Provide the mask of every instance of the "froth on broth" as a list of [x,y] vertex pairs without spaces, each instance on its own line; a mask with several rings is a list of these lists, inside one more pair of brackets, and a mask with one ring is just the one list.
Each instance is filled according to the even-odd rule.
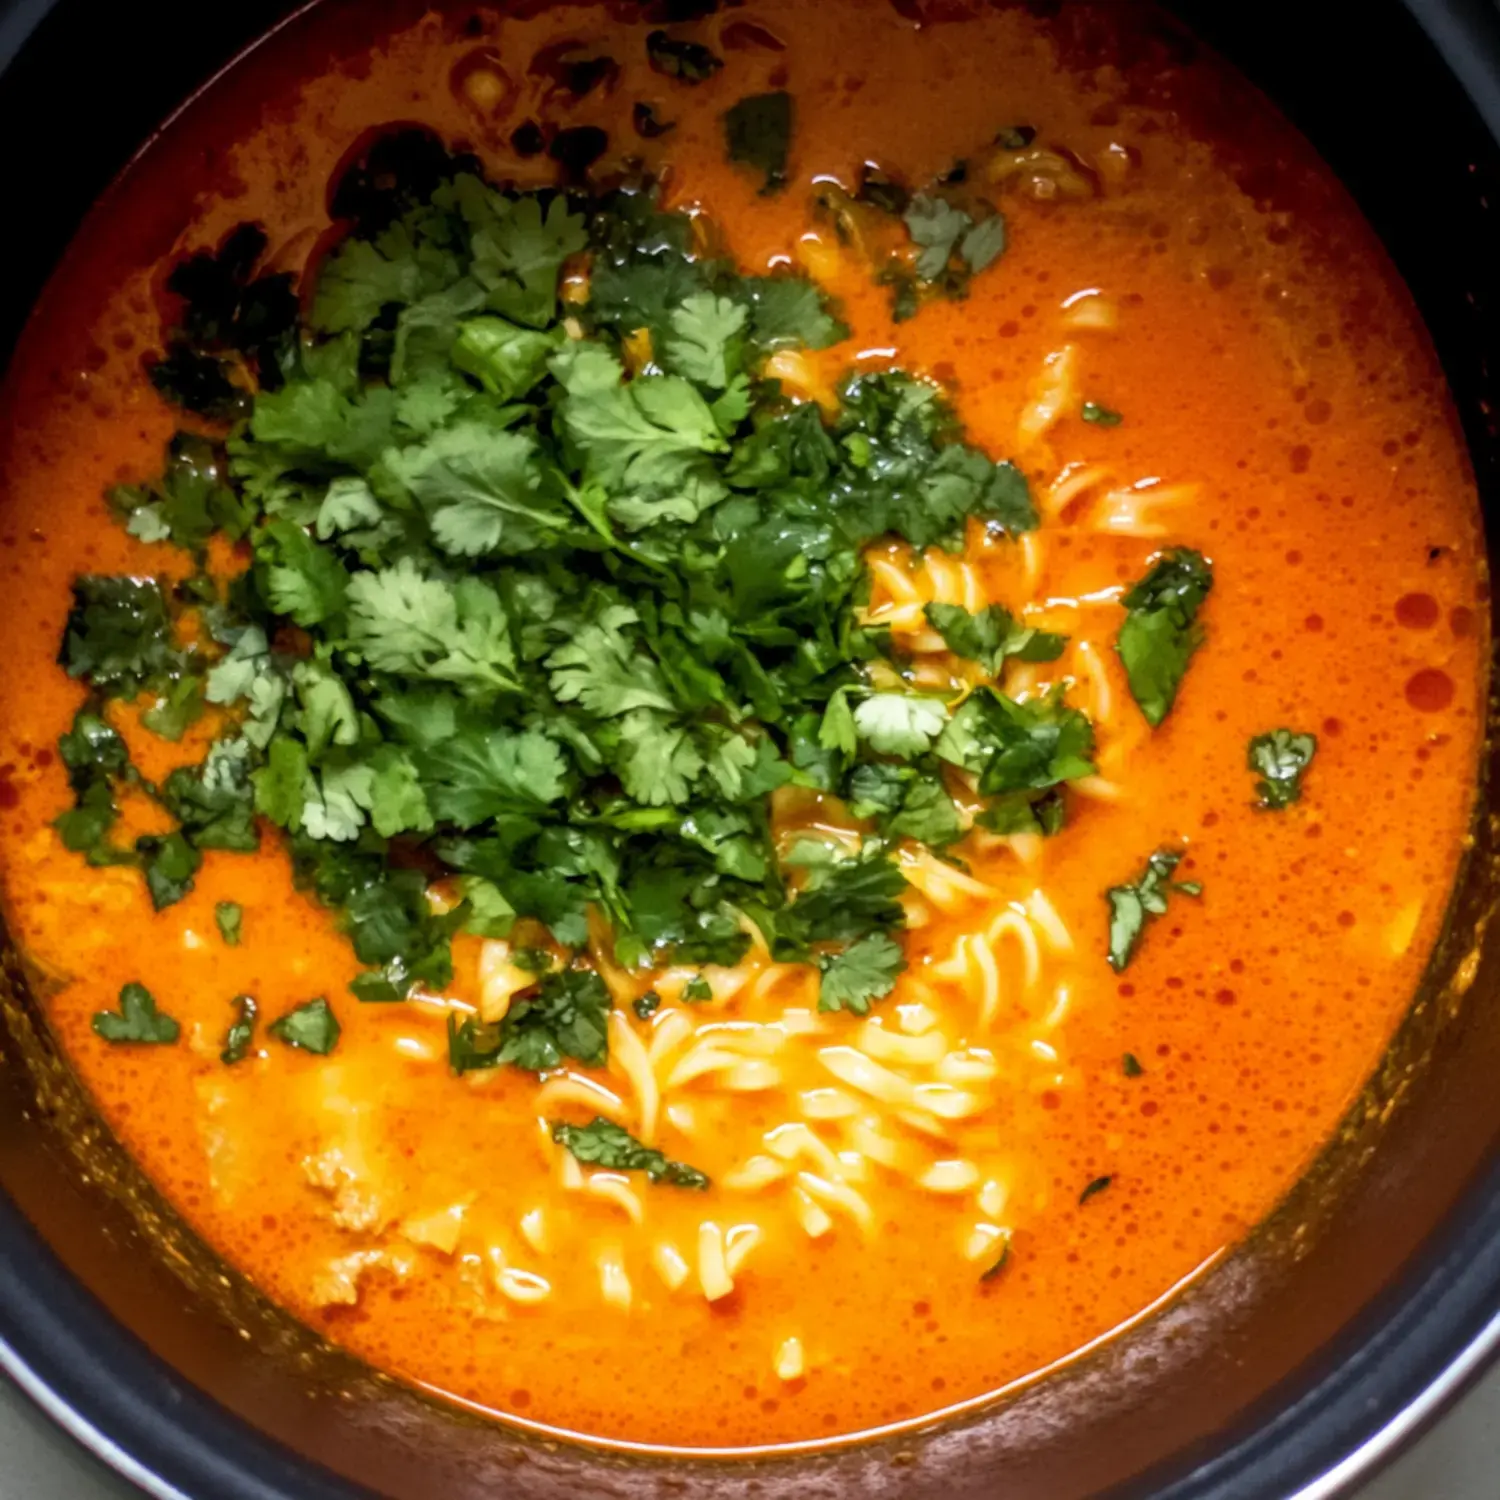
[[[1047,21],[1016,5],[756,1],[668,27],[626,5],[374,7],[328,0],[246,57],[152,142],[90,218],[42,300],[11,366],[0,436],[7,670],[0,678],[0,861],[7,914],[61,1043],[112,1128],[201,1236],[305,1322],[383,1369],[504,1416],[604,1439],[702,1449],[816,1442],[928,1416],[1038,1375],[1135,1319],[1237,1244],[1302,1174],[1362,1087],[1406,1008],[1441,926],[1473,801],[1487,642],[1487,587],[1475,490],[1443,379],[1412,302],[1339,184],[1263,100],[1210,56],[1193,57],[1136,7],[1068,5]],[[820,965],[778,958],[758,928],[735,964],[613,953],[609,913],[594,908],[578,965],[608,989],[607,1064],[452,1070],[449,1019],[499,1025],[538,981],[517,959],[538,930],[454,936],[452,977],[394,1004],[362,1003],[347,988],[362,970],[335,913],[295,886],[283,836],[262,818],[257,853],[208,849],[185,897],[156,909],[136,866],[90,867],[53,826],[78,798],[57,748],[87,693],[57,662],[77,575],[189,578],[194,559],[110,511],[106,491],[152,480],[175,431],[228,432],[165,401],[146,374],[181,306],[165,285],[172,267],[250,221],[269,236],[262,269],[290,273],[307,314],[319,265],[338,252],[329,185],[391,123],[419,124],[502,186],[557,182],[556,130],[604,131],[591,183],[644,173],[746,274],[804,276],[828,297],[848,337],[756,356],[790,399],[837,411],[842,380],[894,368],[937,384],[973,449],[1024,473],[1039,525],[960,524],[957,550],[871,539],[857,620],[892,643],[868,683],[956,711],[992,683],[1023,704],[1059,685],[1094,727],[1090,770],[1067,778],[1059,832],[971,830],[950,846],[894,838],[905,964],[862,1014],[820,1008]],[[1185,548],[1211,564],[1214,584],[1190,628],[1203,632],[1168,713],[1150,725],[1117,650],[1128,592],[1164,554]],[[909,219],[859,193],[873,180],[1003,213],[1006,244],[952,296],[923,290],[903,309],[883,255],[913,266]],[[212,708],[173,743],[140,724],[153,699],[109,696],[102,711],[153,786],[202,756],[242,708]],[[934,626],[930,605],[1009,609],[1018,627],[1067,637],[1051,659],[975,662]],[[869,831],[839,798],[792,784],[770,794],[775,846],[851,853]],[[794,109],[784,186],[727,155],[723,115],[744,98],[785,93]],[[709,1180],[706,1189],[588,1160],[555,1132],[606,1120]],[[1247,747],[1279,728],[1317,741],[1295,802],[1266,808]],[[1119,972],[1111,964],[1111,890],[1136,890],[1156,850],[1179,855]],[[93,1023],[137,983],[181,1029],[173,1045],[107,1040]],[[322,995],[342,1028],[325,1056],[265,1026]],[[174,827],[157,802],[125,789],[117,842]],[[561,313],[587,319],[589,251],[568,260]],[[260,1016],[242,1062],[220,1060],[242,995]],[[249,547],[215,536],[205,554],[211,576],[243,572]],[[960,766],[933,772],[968,819]],[[647,45],[660,31],[717,59]],[[240,910],[237,944],[219,931],[224,903]]]

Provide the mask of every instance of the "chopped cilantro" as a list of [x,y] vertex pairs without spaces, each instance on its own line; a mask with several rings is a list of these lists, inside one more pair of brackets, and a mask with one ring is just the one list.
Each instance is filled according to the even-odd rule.
[[1085,1187],[1080,1196],[1079,1201],[1080,1206],[1086,1205],[1090,1200],[1106,1191],[1112,1184],[1113,1176],[1106,1175],[1095,1178]]
[[1124,420],[1121,413],[1091,401],[1087,401],[1082,404],[1081,413],[1082,420],[1091,424],[1104,427],[1114,427],[1120,425]]
[[[296,337],[277,340],[274,376],[223,346],[247,300],[250,244],[218,289],[219,332],[202,323],[201,358],[232,365],[234,421],[225,437],[175,439],[162,478],[115,493],[116,516],[138,536],[206,557],[224,541],[243,543],[252,565],[229,582],[198,573],[171,589],[149,578],[80,578],[60,658],[91,696],[61,745],[76,803],[57,825],[66,843],[95,863],[138,867],[158,907],[188,893],[206,850],[255,850],[262,818],[280,830],[299,886],[334,911],[362,969],[350,988],[361,1001],[389,1002],[452,983],[454,933],[508,939],[518,923],[540,924],[537,977],[498,1024],[453,1020],[449,1049],[454,1069],[605,1064],[610,998],[601,978],[572,958],[602,934],[626,969],[738,964],[758,929],[779,960],[818,967],[825,1004],[859,1012],[889,992],[899,971],[906,882],[892,853],[906,839],[940,851],[966,831],[940,761],[972,771],[988,827],[1058,827],[1065,781],[1091,772],[1092,727],[1058,695],[1022,705],[981,689],[953,716],[941,700],[876,686],[869,667],[891,650],[888,632],[862,622],[866,544],[889,535],[918,548],[960,546],[971,523],[1014,537],[1038,524],[1024,473],[968,444],[935,384],[892,371],[847,379],[834,412],[789,400],[763,372],[772,351],[834,345],[848,333],[815,285],[794,275],[752,276],[706,253],[688,215],[662,211],[652,190],[634,183],[607,192],[498,190],[420,131],[375,142],[334,189],[336,213],[353,228],[320,263]],[[845,800],[869,830],[857,856],[784,859],[768,817],[771,793],[793,783]],[[148,696],[142,727],[170,738],[211,704],[222,727],[202,760],[146,785],[104,715],[106,700]],[[952,646],[996,670],[1007,656],[1049,660],[1062,646],[997,610],[933,615]],[[734,155],[778,185],[785,177],[792,104],[776,93],[741,101],[725,120]],[[998,254],[1000,223],[976,208],[948,246],[950,277]],[[113,843],[126,794],[156,800],[175,825],[122,848]],[[326,1004],[276,1021],[278,1039],[307,1047],[338,1026]],[[588,254],[587,299],[561,307],[565,262]],[[675,44],[656,53],[681,68],[703,62]],[[700,975],[685,998],[710,998]]]
[[682,991],[682,999],[689,1003],[702,1003],[712,999],[712,988],[700,973],[687,982]]
[[888,996],[894,988],[898,977],[907,965],[901,945],[882,932],[875,932],[857,940],[844,950],[823,960],[819,996],[819,1009],[823,1011],[847,1010],[858,1015],[868,1014],[872,1001]]
[[243,909],[239,903],[231,901],[219,901],[215,908],[215,920],[222,938],[227,946],[239,946],[242,939],[243,917]]
[[650,66],[655,72],[692,84],[702,83],[724,66],[723,60],[702,44],[671,38],[666,31],[658,29],[648,34],[646,44]]
[[1173,882],[1171,878],[1183,857],[1182,852],[1164,849],[1151,855],[1142,874],[1136,881],[1111,888],[1107,893],[1110,915],[1108,960],[1111,966],[1120,973],[1129,963],[1148,922],[1166,913],[1171,893],[1199,897],[1203,888],[1196,882]]
[[254,1032],[258,1017],[258,1005],[253,997],[247,994],[235,997],[236,1017],[228,1030],[220,1057],[224,1065],[236,1065],[250,1056]]
[[668,1158],[662,1153],[646,1146],[618,1125],[602,1117],[597,1117],[585,1127],[558,1122],[552,1125],[552,1138],[564,1146],[581,1164],[619,1171],[644,1171],[651,1183],[705,1191],[710,1185],[710,1179],[699,1170]]
[[1003,606],[991,605],[974,615],[959,605],[935,603],[925,606],[925,617],[955,654],[981,663],[992,677],[998,674],[1004,661],[1009,657],[1024,662],[1042,662],[1056,660],[1068,644],[1066,636],[1021,626]]
[[724,127],[729,159],[764,174],[763,194],[773,194],[785,184],[794,116],[792,96],[783,90],[743,98],[724,115]]
[[1133,1053],[1126,1052],[1123,1057],[1122,1068],[1124,1076],[1131,1079],[1143,1076],[1146,1070]]
[[459,1026],[449,1017],[450,1062],[457,1073],[511,1064],[538,1073],[561,1066],[567,1057],[592,1067],[607,1062],[609,995],[600,976],[588,970],[572,969],[547,975],[537,989],[516,1000],[500,1025],[487,1027],[471,1019]]
[[270,1034],[294,1049],[307,1051],[322,1056],[333,1052],[341,1032],[341,1027],[325,997],[318,997],[296,1007],[272,1023],[269,1028]]
[[655,989],[647,991],[632,1002],[632,1008],[637,1018],[643,1021],[648,1020],[661,1006],[661,997]]
[[1196,618],[1213,585],[1212,567],[1199,552],[1180,547],[1161,554],[1146,575],[1129,590],[1122,600],[1128,615],[1118,637],[1117,650],[1124,665],[1132,695],[1149,723],[1157,728],[1171,710],[1191,658],[1202,643],[1205,635]]
[[1255,737],[1249,742],[1247,767],[1259,776],[1256,786],[1260,808],[1280,811],[1301,800],[1303,779],[1316,753],[1317,741],[1315,736],[1282,728]]
[[73,584],[74,604],[67,621],[60,659],[71,677],[83,679],[97,694],[133,699],[148,685],[170,684],[183,670],[184,656],[174,642],[166,595],[159,581],[148,579],[84,575]]
[[123,986],[119,993],[118,1011],[99,1012],[93,1017],[92,1028],[99,1037],[112,1044],[169,1045],[176,1043],[180,1034],[179,1022],[157,1010],[155,998],[142,984],[131,982]]

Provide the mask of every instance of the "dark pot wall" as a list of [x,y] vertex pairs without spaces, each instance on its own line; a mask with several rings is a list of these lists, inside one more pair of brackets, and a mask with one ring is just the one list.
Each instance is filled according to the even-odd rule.
[[[1390,1423],[1420,1423],[1456,1359],[1478,1360],[1500,1301],[1500,1088],[1500,951],[1474,948],[1494,877],[1488,812],[1444,953],[1389,1062],[1325,1161],[1256,1240],[1160,1317],[1090,1361],[961,1426],[828,1455],[745,1466],[634,1463],[541,1444],[430,1405],[320,1345],[207,1260],[90,1121],[86,1106],[49,1053],[18,982],[0,1000],[5,1029],[0,1101],[0,1362],[46,1387],[79,1425],[138,1461],[160,1493],[239,1500],[588,1495],[1004,1495],[1009,1500],[1158,1496],[1162,1500],[1282,1500],[1313,1484]],[[1491,212],[1500,155],[1481,115],[1408,12],[1459,50],[1462,78],[1500,125],[1500,17],[1481,0],[1372,0],[1324,31],[1307,22],[1308,4],[1187,0],[1173,7],[1279,100],[1351,186],[1422,304],[1455,390],[1487,506],[1500,504],[1500,440],[1491,421],[1490,352],[1499,349],[1500,237]],[[153,126],[221,63],[289,7],[257,0],[234,6],[167,0],[127,8],[110,0],[0,1],[0,68],[44,13],[48,15],[0,80],[0,139],[27,144],[6,162],[8,270],[0,292],[0,351],[9,349],[41,284],[89,205]],[[153,1246],[165,1241],[182,1252],[175,1270]]]

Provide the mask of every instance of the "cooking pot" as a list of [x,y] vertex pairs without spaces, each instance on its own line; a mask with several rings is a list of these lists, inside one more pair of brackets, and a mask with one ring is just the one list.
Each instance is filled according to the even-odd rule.
[[[976,1415],[809,1452],[709,1460],[601,1450],[496,1424],[377,1375],[301,1328],[200,1247],[108,1136],[51,1046],[8,943],[0,963],[0,1365],[77,1439],[152,1495],[200,1500],[394,1500],[669,1495],[717,1500],[851,1494],[1069,1500],[1092,1496],[1170,1500],[1322,1500],[1345,1492],[1429,1423],[1500,1347],[1500,934],[1489,920],[1500,878],[1492,776],[1446,933],[1420,995],[1384,1063],[1316,1166],[1249,1241],[1185,1294],[1093,1353]],[[1457,398],[1487,514],[1500,504],[1500,436],[1494,366],[1500,346],[1500,13],[1484,0],[1373,0],[1354,6],[1183,0],[1169,8],[1199,36],[1228,55],[1296,121],[1355,194],[1420,303]],[[152,129],[239,51],[294,9],[271,0],[205,7],[200,0],[0,0],[0,140],[4,140],[5,270],[0,280],[0,361],[85,212]]]

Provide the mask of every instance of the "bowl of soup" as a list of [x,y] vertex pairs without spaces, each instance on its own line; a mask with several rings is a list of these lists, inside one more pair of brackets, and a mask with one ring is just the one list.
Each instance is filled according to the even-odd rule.
[[[8,938],[0,1319],[7,1369],[117,1467],[159,1494],[285,1495],[1326,1494],[1420,1424],[1487,1354],[1496,1207],[1487,759],[1494,143],[1415,19],[1395,5],[1289,59],[1274,26],[1176,6],[858,0],[422,6],[325,1],[204,20],[189,6],[13,10],[6,117],[55,143],[18,180],[20,255],[0,425],[0,555],[9,594],[0,693],[0,880]],[[1444,7],[1416,7],[1440,44],[1456,37]],[[1410,103],[1375,113],[1399,65]]]

